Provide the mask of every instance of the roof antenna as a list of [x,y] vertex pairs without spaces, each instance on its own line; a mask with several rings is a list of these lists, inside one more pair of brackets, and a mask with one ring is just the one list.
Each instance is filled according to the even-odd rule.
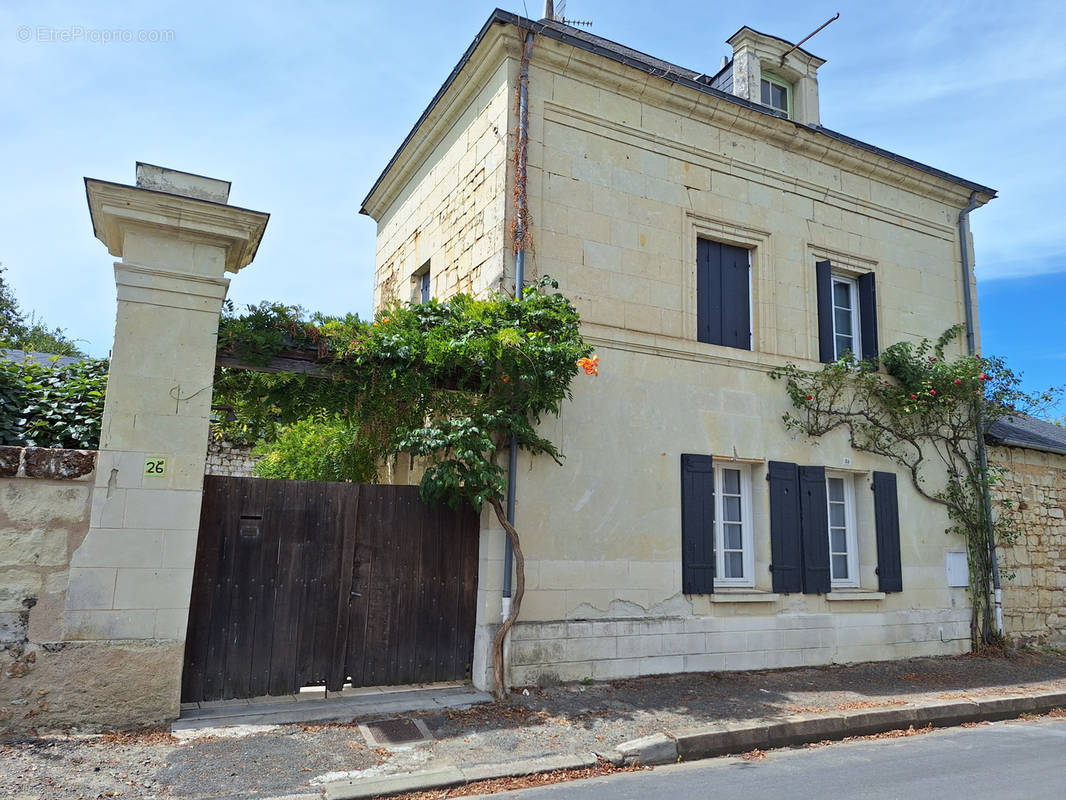
[[576,26],[591,27],[594,23],[590,20],[582,20],[570,19],[565,16],[566,6],[566,0],[545,0],[544,15],[545,19],[557,22],[565,25]]
[[807,36],[801,40],[786,52],[785,52],[781,58],[781,65],[783,66],[787,56],[818,33],[840,17],[840,13],[838,11],[835,15],[820,26]]

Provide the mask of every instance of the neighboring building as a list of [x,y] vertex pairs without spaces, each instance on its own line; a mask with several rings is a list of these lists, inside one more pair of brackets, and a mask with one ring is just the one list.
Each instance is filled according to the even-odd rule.
[[1066,428],[1029,417],[1017,416],[999,419],[990,426],[986,435],[989,463],[1001,470],[1001,481],[995,489],[998,496],[1010,501],[1023,535],[1013,546],[1003,548],[1001,561],[1009,577],[1003,584],[1005,631],[1012,639],[1060,647],[1066,646]]
[[[526,267],[526,281],[547,272],[583,314],[585,335],[600,355],[600,376],[575,380],[573,402],[543,428],[568,457],[561,469],[547,459],[519,459],[516,518],[526,555],[527,593],[509,654],[512,682],[613,677],[691,670],[762,668],[964,652],[968,648],[970,611],[965,586],[949,586],[946,562],[964,543],[947,535],[947,513],[919,496],[890,463],[852,449],[842,432],[812,443],[788,433],[780,421],[790,402],[768,371],[791,362],[812,369],[846,349],[868,356],[894,341],[932,337],[965,320],[964,295],[974,292],[972,271],[964,274],[959,237],[960,212],[993,199],[995,191],[819,127],[817,71],[824,61],[782,40],[744,28],[729,39],[734,59],[718,73],[699,74],[556,22],[534,22],[496,10],[371,190],[362,209],[378,222],[375,302],[511,288],[516,100],[524,41],[533,35],[529,80],[528,196],[534,246]],[[474,681],[485,684],[489,635],[500,618],[503,538],[493,519],[484,515]]]

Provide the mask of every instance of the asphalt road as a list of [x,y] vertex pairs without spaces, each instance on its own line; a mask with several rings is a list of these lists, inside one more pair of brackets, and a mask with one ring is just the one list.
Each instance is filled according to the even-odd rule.
[[955,728],[899,739],[865,740],[816,748],[770,751],[765,759],[750,761],[732,757],[702,761],[490,796],[510,800],[625,800],[766,799],[845,798],[849,800],[978,799],[1060,800],[1066,796],[1066,719],[1012,721],[970,728]]

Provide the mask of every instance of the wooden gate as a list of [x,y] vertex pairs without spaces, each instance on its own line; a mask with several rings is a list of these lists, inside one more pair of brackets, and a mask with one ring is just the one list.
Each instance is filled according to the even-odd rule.
[[429,508],[419,500],[417,487],[292,481],[206,476],[196,559],[182,686],[182,702],[293,694],[306,685],[324,685],[334,692],[350,681],[354,687],[469,679],[471,668],[475,614],[479,521],[472,509]]

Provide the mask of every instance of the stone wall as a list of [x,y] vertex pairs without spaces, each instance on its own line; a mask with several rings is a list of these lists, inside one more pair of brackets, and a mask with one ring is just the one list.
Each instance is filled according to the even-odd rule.
[[213,437],[209,438],[205,474],[209,475],[241,477],[253,477],[254,466],[259,459],[252,456],[252,447],[218,440]]
[[998,493],[1012,502],[1023,533],[1019,542],[1011,548],[1003,548],[1001,562],[1006,572],[1014,572],[1014,580],[1004,582],[1003,603],[1006,633],[1017,641],[1045,644],[1061,647],[1066,645],[1066,456],[1013,447],[998,447],[989,449],[989,462],[1004,469],[1004,480]]
[[[30,448],[0,447],[0,730],[19,731],[72,727],[88,729],[163,721],[158,711],[158,696],[175,694],[180,674],[171,667],[182,659],[181,642],[64,642],[63,623],[70,564],[88,531],[97,452]],[[119,694],[113,691],[114,675],[133,667],[140,676],[136,688]]]

